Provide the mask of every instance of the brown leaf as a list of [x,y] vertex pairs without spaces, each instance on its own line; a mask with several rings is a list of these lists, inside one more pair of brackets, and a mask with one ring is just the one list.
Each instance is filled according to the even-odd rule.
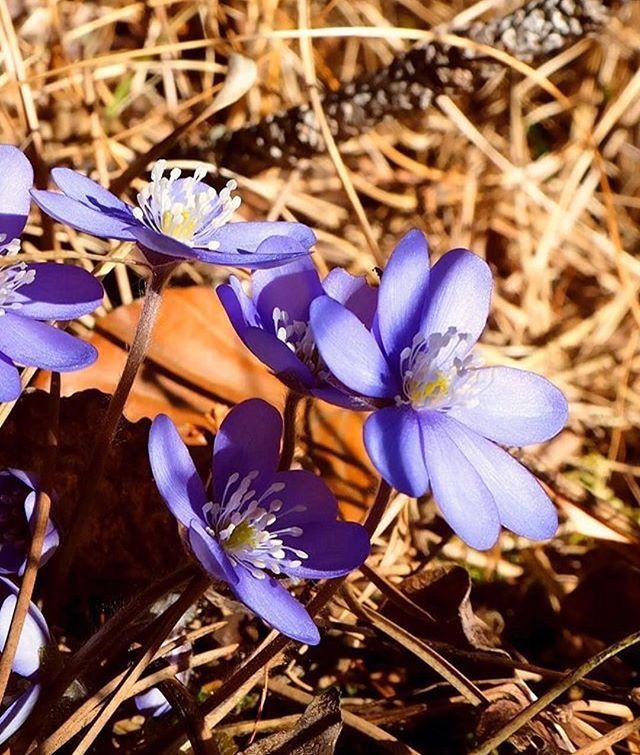
[[336,743],[342,728],[342,718],[339,694],[336,688],[330,688],[312,700],[291,732],[279,732],[251,746],[244,751],[244,755],[332,755],[335,751]]
[[[204,416],[221,404],[233,404],[250,397],[261,397],[281,406],[285,390],[278,380],[243,346],[230,324],[218,298],[209,286],[168,289],[165,293],[145,367],[137,379],[125,411],[129,419],[152,418],[161,412],[167,412],[178,424],[189,423],[201,426],[206,424]],[[141,299],[119,307],[98,322],[90,340],[99,350],[99,359],[91,368],[62,375],[62,391],[65,396],[87,388],[97,388],[106,393],[113,392],[126,358],[126,347],[131,343],[142,305]]]
[[[106,469],[96,493],[99,499],[94,515],[80,536],[73,578],[67,586],[69,599],[112,601],[131,594],[138,588],[177,567],[186,557],[178,536],[175,521],[161,499],[151,476],[147,453],[149,419],[133,424],[123,419],[107,459]],[[96,429],[102,420],[109,397],[93,389],[61,400],[59,446],[54,485],[57,496],[53,503],[52,517],[60,530],[63,541],[78,494],[79,483],[88,474],[87,467]],[[41,391],[29,391],[22,396],[0,432],[0,465],[40,472],[46,435],[48,395]]]
[[434,618],[433,622],[426,622],[409,615],[390,602],[385,603],[382,610],[383,614],[419,637],[446,642],[455,646],[479,649],[494,649],[498,643],[498,638],[493,637],[489,629],[474,612],[470,601],[471,581],[468,572],[463,567],[453,564],[441,564],[408,577],[399,584],[401,591],[415,603]]
[[[476,737],[478,742],[482,742],[496,732],[522,711],[531,702],[524,692],[515,684],[508,683],[492,690],[487,693],[492,702],[482,713],[476,728]],[[554,731],[554,724],[542,718],[538,718],[526,724],[516,733],[509,740],[516,752],[529,753],[539,755],[562,755],[567,752],[557,731]]]

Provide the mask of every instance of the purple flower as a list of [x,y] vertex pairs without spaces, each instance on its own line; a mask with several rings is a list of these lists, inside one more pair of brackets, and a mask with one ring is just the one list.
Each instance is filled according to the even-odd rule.
[[321,283],[313,262],[307,256],[273,270],[262,270],[254,272],[251,277],[253,299],[246,295],[238,278],[232,276],[229,283],[217,287],[218,295],[235,330],[245,345],[289,387],[298,392],[316,396],[332,403],[356,409],[368,407],[356,396],[352,396],[329,371],[319,356],[308,321],[310,304],[315,298],[326,294],[340,302],[358,317],[367,328],[371,326],[376,305],[377,289],[367,285],[363,277],[355,277],[336,267]]
[[[42,321],[71,319],[90,313],[102,302],[103,292],[101,284],[91,275],[81,268],[52,263],[0,265],[0,402],[13,401],[21,394],[20,376],[14,364],[58,371],[69,371],[84,368],[95,361],[97,353],[93,346]],[[29,191],[34,176],[28,159],[14,146],[0,144],[0,263],[19,250],[18,237],[26,223],[30,203]]]
[[[37,483],[34,476],[20,470],[6,469],[0,471],[0,574],[16,574],[21,577],[24,572],[35,516],[35,506],[37,495]],[[49,521],[46,529],[40,563],[41,566],[49,559],[59,544],[58,532],[54,525]]]
[[315,243],[315,235],[306,225],[290,222],[252,222],[228,223],[241,201],[232,195],[237,183],[232,180],[219,193],[202,181],[208,171],[203,167],[198,167],[192,177],[182,178],[180,169],[174,168],[165,176],[166,160],[158,160],[151,173],[151,182],[137,195],[138,207],[131,206],[86,176],[66,168],[56,168],[51,173],[62,192],[32,190],[34,201],[51,217],[78,230],[103,238],[137,242],[146,254],[151,264],[163,264],[179,259],[189,259],[218,264],[252,268],[271,267],[309,253],[309,247]]
[[319,643],[319,633],[307,611],[287,590],[276,577],[309,578],[330,578],[345,575],[363,563],[369,552],[369,541],[365,529],[358,524],[339,521],[336,499],[319,477],[302,470],[277,472],[282,425],[280,414],[270,405],[259,399],[251,399],[235,407],[224,420],[215,439],[213,457],[213,480],[210,493],[205,490],[187,450],[171,420],[162,414],[155,419],[150,432],[149,451],[152,472],[160,492],[173,514],[186,529],[190,548],[211,577],[227,583],[237,598],[270,625],[293,639],[310,644]]
[[[6,694],[0,705],[0,745],[10,738],[24,723],[34,707],[40,693],[39,673],[42,652],[51,640],[44,617],[34,604],[30,604],[25,620],[12,668],[12,672]],[[0,650],[4,649],[17,598],[18,590],[14,584],[4,577],[0,577]]]
[[496,444],[519,446],[545,441],[560,431],[567,419],[567,404],[563,394],[547,380],[532,373],[505,367],[481,367],[471,352],[487,321],[492,284],[489,265],[466,249],[456,249],[443,256],[430,272],[426,239],[416,230],[409,232],[395,248],[382,277],[374,326],[370,332],[347,308],[327,296],[315,300],[311,306],[311,323],[320,353],[331,371],[348,387],[369,399],[374,410],[364,425],[364,443],[375,468],[395,488],[414,497],[425,494],[430,487],[445,519],[457,534],[472,547],[486,550],[496,542],[502,525],[519,534],[536,540],[553,536],[558,524],[554,507],[535,478]]

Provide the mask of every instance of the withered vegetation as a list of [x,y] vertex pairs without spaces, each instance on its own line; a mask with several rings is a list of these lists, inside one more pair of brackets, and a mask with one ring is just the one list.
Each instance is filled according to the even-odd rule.
[[[495,274],[494,306],[481,346],[486,361],[532,369],[563,388],[572,407],[568,426],[552,443],[517,454],[544,481],[560,511],[561,527],[554,541],[538,545],[505,533],[498,546],[486,554],[469,550],[447,530],[431,501],[395,497],[375,536],[372,556],[320,615],[323,643],[315,650],[293,648],[222,701],[214,693],[266,634],[264,628],[225,599],[208,592],[186,631],[196,647],[188,692],[173,690],[179,714],[146,722],[127,699],[93,736],[92,751],[173,752],[189,740],[195,752],[237,752],[269,732],[281,735],[249,752],[332,752],[337,732],[333,704],[320,697],[294,731],[301,713],[319,691],[336,684],[342,695],[343,730],[335,752],[486,753],[494,743],[504,752],[640,753],[637,649],[602,651],[640,627],[640,2],[616,4],[607,19],[526,60],[482,33],[482,23],[509,12],[523,3],[398,0],[211,0],[86,1],[0,0],[0,140],[25,148],[43,188],[51,166],[66,164],[130,195],[144,182],[149,161],[165,155],[181,167],[220,156],[211,183],[238,180],[244,218],[301,220],[318,231],[317,266],[324,271],[339,264],[377,284],[376,272],[401,234],[413,226],[426,231],[435,258],[452,247],[466,246],[487,259]],[[51,661],[55,678],[62,661],[81,678],[23,731],[18,748],[40,738],[43,753],[72,752],[91,728],[149,636],[148,616],[111,637],[93,658],[73,658],[90,634],[156,577],[165,541],[145,529],[145,506],[162,508],[141,465],[147,495],[136,494],[135,538],[120,537],[129,515],[108,500],[84,550],[85,568],[54,628],[62,657]],[[149,361],[128,408],[130,420],[171,412],[206,464],[206,446],[229,405],[255,394],[282,403],[283,389],[243,352],[210,291],[228,271],[183,264],[168,298]],[[303,103],[317,129],[338,95],[348,112],[348,82],[375,78],[416,43],[445,45],[462,67],[482,56],[483,75],[416,100],[402,118],[369,119],[339,144],[313,138],[317,153],[281,159],[285,143],[266,144],[256,165],[247,151],[224,158],[230,132],[259,122],[247,135],[264,135],[268,117]],[[65,395],[87,388],[113,389],[134,324],[144,272],[128,247],[91,238],[40,218],[34,210],[23,241],[23,258],[74,259],[105,280],[108,296],[103,310],[71,327],[101,347],[98,366],[62,379]],[[321,471],[336,490],[348,518],[360,518],[373,498],[374,477],[360,444],[361,419],[321,405],[308,408],[295,462]],[[27,393],[18,406],[0,406],[0,456],[4,463],[39,464],[43,395]],[[70,459],[90,442],[78,426],[78,411],[95,419],[99,400],[84,393],[63,399],[59,488],[71,498],[79,475]],[[123,698],[172,675],[155,665]],[[132,457],[119,458],[145,429],[127,429],[113,470]],[[117,552],[118,543],[146,538],[140,553]],[[167,571],[182,561],[174,546],[166,560]],[[45,572],[37,597],[51,604]],[[47,382],[27,369],[24,384]],[[563,673],[578,668],[567,690]],[[117,574],[108,573],[112,548]],[[515,734],[506,727],[520,713]]]

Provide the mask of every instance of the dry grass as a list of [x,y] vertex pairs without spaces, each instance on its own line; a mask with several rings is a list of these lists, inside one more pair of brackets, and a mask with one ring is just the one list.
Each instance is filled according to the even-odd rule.
[[[484,587],[472,601],[499,637],[499,611],[486,596],[487,586],[504,579],[521,592],[535,579],[560,624],[564,600],[595,564],[615,559],[637,568],[640,455],[640,109],[640,5],[631,2],[599,37],[580,41],[537,69],[553,88],[510,66],[465,101],[446,98],[408,124],[390,123],[341,147],[341,152],[285,171],[275,168],[252,178],[238,176],[245,217],[297,219],[314,226],[319,238],[317,261],[321,269],[343,264],[353,273],[372,273],[404,231],[416,225],[427,233],[435,257],[454,246],[468,246],[491,263],[496,280],[491,321],[483,339],[485,359],[543,372],[566,392],[571,404],[570,425],[556,440],[526,457],[553,487],[564,518],[558,540],[547,546],[533,546],[506,535],[499,550],[473,554],[453,539],[439,556],[469,564]],[[305,100],[314,75],[325,89],[385,64],[429,26],[448,23],[456,12],[501,10],[497,1],[471,4],[398,0],[336,0],[326,3],[285,0],[98,2],[0,0],[0,139],[25,148],[36,166],[39,185],[45,186],[49,167],[63,163],[88,172],[107,185],[179,128],[181,164],[208,155],[211,135]],[[623,740],[622,752],[640,753],[635,704],[602,690],[584,690],[582,699],[565,701],[562,716],[548,716],[545,730],[584,754],[598,751],[590,743],[613,728],[607,747]],[[22,248],[27,256],[52,251],[58,257],[76,257],[110,281],[106,310],[131,301],[138,289],[119,248],[63,228],[40,223],[34,211]],[[371,566],[391,583],[423,566],[439,537],[432,535],[418,548],[410,530],[426,514],[400,496],[379,530]],[[384,634],[379,589],[360,576],[353,581],[351,600],[332,612],[334,624],[357,648],[372,627]],[[239,101],[203,124],[198,117],[223,86],[231,52],[254,60],[258,80]],[[561,625],[554,646],[535,661],[556,670],[574,664],[614,637]],[[410,711],[413,694],[395,692],[388,678],[373,683],[366,696],[377,701],[370,720],[403,736],[385,699],[394,699],[419,721],[425,710]],[[524,669],[509,683],[530,701],[541,673],[527,670],[523,657],[513,654]],[[197,282],[222,280],[225,271],[184,268],[183,276]],[[294,656],[287,672],[290,683],[304,688],[305,657]],[[490,700],[501,686],[473,676]],[[310,37],[299,31],[306,13],[314,30],[328,28]],[[381,27],[379,36],[360,34],[361,27]],[[348,707],[367,718],[365,704]],[[620,684],[638,685],[631,672]],[[461,701],[450,697],[451,710]]]

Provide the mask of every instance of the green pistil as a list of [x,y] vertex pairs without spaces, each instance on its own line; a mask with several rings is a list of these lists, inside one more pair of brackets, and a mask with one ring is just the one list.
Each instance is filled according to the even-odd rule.
[[257,537],[254,529],[246,520],[237,526],[223,544],[226,550],[231,551],[241,550],[247,547],[252,548],[256,547],[257,543]]

